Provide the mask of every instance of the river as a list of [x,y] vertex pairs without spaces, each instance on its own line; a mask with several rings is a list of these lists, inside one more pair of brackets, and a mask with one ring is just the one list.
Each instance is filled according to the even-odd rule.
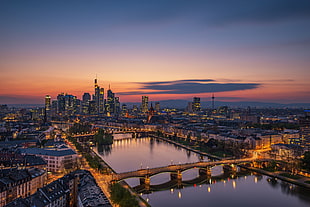
[[[154,207],[168,207],[172,206],[183,207],[191,206],[200,207],[244,206],[259,207],[277,206],[286,207],[294,206],[303,207],[310,206],[310,190],[287,183],[279,180],[275,181],[266,176],[247,171],[243,171],[234,175],[228,175],[220,177],[213,177],[207,180],[178,188],[173,188],[140,195]],[[137,170],[143,168],[150,168],[164,166],[172,164],[187,163],[196,162],[200,160],[208,161],[208,158],[202,156],[161,140],[150,138],[139,138],[137,139],[122,139],[114,141],[113,145],[104,148],[97,148],[102,157],[117,173]],[[163,173],[151,177],[151,185],[158,185],[170,181],[170,173]],[[192,180],[198,176],[198,169],[191,169],[182,173],[182,180]],[[132,187],[138,186],[140,182],[138,178],[130,178],[125,181]],[[222,167],[216,167],[211,170],[213,176],[218,174],[222,171]]]

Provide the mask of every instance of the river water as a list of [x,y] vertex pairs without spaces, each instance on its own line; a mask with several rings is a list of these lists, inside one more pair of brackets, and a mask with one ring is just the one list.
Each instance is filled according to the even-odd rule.
[[[220,177],[214,177],[222,171],[222,167],[214,167],[211,172],[213,177],[204,181],[184,186],[181,188],[173,187],[165,190],[152,192],[140,195],[154,207],[168,207],[172,206],[183,207],[193,206],[198,207],[223,207],[228,206],[232,207],[237,206],[265,207],[274,206],[289,207],[294,206],[303,207],[310,206],[310,190],[287,183],[279,180],[275,181],[266,176],[247,171],[243,171],[233,175],[228,175]],[[151,138],[139,138],[137,139],[130,139],[116,140],[111,146],[103,148],[97,148],[102,157],[117,173],[137,170],[143,168],[150,168],[171,165],[169,164],[189,163],[201,160],[205,161],[209,159],[164,141]],[[165,183],[170,180],[170,173],[163,173],[151,177],[151,185],[157,185]],[[192,180],[199,176],[198,169],[191,169],[182,173],[182,180]],[[130,178],[125,181],[132,187],[138,186],[140,182],[139,178]]]

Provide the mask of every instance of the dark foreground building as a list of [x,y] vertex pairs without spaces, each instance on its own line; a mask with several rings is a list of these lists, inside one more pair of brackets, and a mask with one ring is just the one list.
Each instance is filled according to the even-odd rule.
[[110,207],[112,206],[102,191],[89,171],[81,170],[77,170],[49,184],[42,188],[38,189],[36,193],[26,198],[19,198],[10,203],[5,206],[8,207],[13,207],[17,206],[24,207],[34,207],[32,206],[41,207],[105,207]]

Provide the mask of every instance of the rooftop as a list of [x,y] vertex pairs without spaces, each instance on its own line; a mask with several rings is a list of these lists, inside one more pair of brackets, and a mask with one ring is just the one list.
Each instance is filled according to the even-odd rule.
[[71,149],[63,150],[52,149],[40,148],[26,148],[24,149],[19,149],[20,153],[24,154],[41,155],[55,156],[58,157],[70,155],[74,155],[77,153]]

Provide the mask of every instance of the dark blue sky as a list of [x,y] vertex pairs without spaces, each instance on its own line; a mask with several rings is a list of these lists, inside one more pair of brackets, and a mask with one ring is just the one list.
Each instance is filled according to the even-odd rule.
[[[48,93],[54,96],[63,90],[80,96],[83,92],[91,90],[91,83],[96,73],[105,88],[111,83],[117,91],[123,94],[134,94],[143,89],[142,94],[157,94],[156,99],[160,99],[160,94],[169,94],[171,90],[146,83],[144,87],[132,83],[153,82],[168,82],[179,80],[211,79],[216,80],[213,84],[217,92],[223,92],[223,96],[240,97],[246,100],[269,100],[281,102],[289,102],[297,100],[301,102],[310,102],[309,97],[310,85],[308,80],[310,60],[310,1],[266,0],[254,0],[184,1],[180,0],[150,1],[28,1],[3,0],[0,4],[0,68],[3,75],[0,79],[0,102],[7,97],[21,97],[26,96],[41,97]],[[199,86],[207,86],[199,82],[187,83],[185,91],[182,84],[177,85],[182,92],[174,93],[191,96],[193,92],[199,93],[203,91]],[[233,90],[241,86],[240,90],[252,92],[233,93],[225,94],[228,89],[223,86],[233,86]],[[138,96],[123,96],[124,99],[135,100]],[[258,97],[264,92],[265,97]]]

